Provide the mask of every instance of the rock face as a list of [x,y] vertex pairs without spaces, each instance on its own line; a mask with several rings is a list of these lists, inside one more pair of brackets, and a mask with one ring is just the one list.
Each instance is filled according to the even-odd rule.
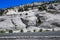
[[[22,29],[26,27],[26,26],[22,21],[19,16],[14,17],[4,16],[9,18],[5,18],[2,16],[0,16],[4,18],[3,19],[1,18],[0,21],[0,28],[5,29]],[[1,20],[2,20],[2,21],[1,22]]]
[[60,13],[60,3],[56,3],[52,4],[48,4],[50,5],[46,8],[48,8],[47,11],[55,13],[55,12]]
[[26,27],[26,26],[22,21],[19,16],[15,16],[17,17],[12,18],[12,22],[13,20],[15,27],[16,25],[16,29],[22,29]]
[[4,20],[2,21],[0,21],[0,28],[5,29],[11,29],[13,26],[14,28],[14,26],[11,21],[10,19],[6,19],[4,16],[3,19],[1,17],[0,20]]
[[[60,14],[54,14],[48,13],[45,11],[43,11],[39,12],[38,10],[39,13],[36,12],[35,14],[31,15],[29,13],[25,14],[20,14],[22,15],[16,14],[10,15],[9,13],[9,16],[1,16],[0,19],[0,26],[1,24],[0,28],[5,29],[15,29],[13,30],[26,29],[27,27],[27,30],[31,30],[29,29],[34,30],[35,30],[41,28],[51,29],[56,27],[60,27],[60,15],[59,17]],[[36,13],[37,13],[37,14],[36,15]],[[39,21],[40,21],[40,22],[39,23]],[[34,28],[35,28],[36,29],[34,29]],[[32,32],[33,32],[33,31],[32,30]]]
[[[26,31],[31,29],[32,32],[34,32],[32,30],[36,30],[42,28],[50,29],[57,28],[55,29],[60,28],[60,14],[56,13],[55,14],[53,13],[48,12],[44,10],[45,11],[40,11],[33,9],[35,10],[32,10],[20,12],[17,11],[17,12],[14,10],[8,10],[8,11],[5,16],[0,16],[0,28],[3,29],[10,29],[17,30],[24,29],[24,33],[25,31],[26,29]],[[58,12],[59,8],[58,10],[57,6],[52,5],[55,7],[54,11],[56,9]],[[52,7],[52,9],[53,9],[53,8]],[[11,13],[11,14],[10,15],[10,13]]]

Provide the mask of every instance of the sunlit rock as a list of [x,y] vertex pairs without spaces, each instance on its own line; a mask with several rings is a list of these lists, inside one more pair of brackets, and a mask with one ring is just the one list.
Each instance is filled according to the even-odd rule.
[[17,29],[25,28],[26,26],[22,21],[19,16],[15,16],[17,17],[12,18],[12,20],[14,23]]
[[1,20],[0,23],[0,28],[5,29],[12,29],[14,26],[12,23],[10,19],[4,19],[6,20],[0,19]]

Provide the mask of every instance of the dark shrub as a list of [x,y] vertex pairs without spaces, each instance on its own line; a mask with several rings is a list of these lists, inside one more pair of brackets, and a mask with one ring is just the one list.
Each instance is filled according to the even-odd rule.
[[28,11],[28,8],[24,8],[24,11]]
[[1,9],[0,10],[0,16],[2,16],[4,11],[6,11]]
[[35,32],[36,32],[36,30],[32,30]]
[[9,33],[13,33],[13,30],[9,30]]
[[23,32],[23,30],[22,28],[20,32]]
[[39,32],[42,32],[44,30],[40,29]]
[[18,12],[22,12],[23,10],[23,8],[19,8],[18,11]]
[[0,33],[5,33],[5,31],[4,30],[0,30]]
[[27,15],[28,15],[28,13],[24,14]]

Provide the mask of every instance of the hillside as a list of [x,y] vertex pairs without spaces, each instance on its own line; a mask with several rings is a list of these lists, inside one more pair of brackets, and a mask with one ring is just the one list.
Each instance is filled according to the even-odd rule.
[[41,30],[45,31],[49,30],[47,31],[60,31],[60,3],[54,3],[50,4],[49,2],[49,4],[45,3],[41,3],[38,5],[37,6],[34,2],[33,4],[21,5],[23,6],[9,8],[3,10],[2,9],[0,13],[3,12],[1,16],[0,17],[0,29],[5,30],[3,31],[13,30],[15,32],[20,32],[21,30],[21,33],[23,29],[23,32],[38,32],[40,30],[41,32]]

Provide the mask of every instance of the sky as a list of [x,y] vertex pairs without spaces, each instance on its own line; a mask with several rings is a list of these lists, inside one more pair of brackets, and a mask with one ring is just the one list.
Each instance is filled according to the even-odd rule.
[[[5,0],[0,0],[0,9],[3,8],[7,8],[15,6],[17,6],[30,3],[35,2],[44,2],[42,1],[48,2],[48,0]],[[49,1],[53,1],[51,0],[49,0]]]

